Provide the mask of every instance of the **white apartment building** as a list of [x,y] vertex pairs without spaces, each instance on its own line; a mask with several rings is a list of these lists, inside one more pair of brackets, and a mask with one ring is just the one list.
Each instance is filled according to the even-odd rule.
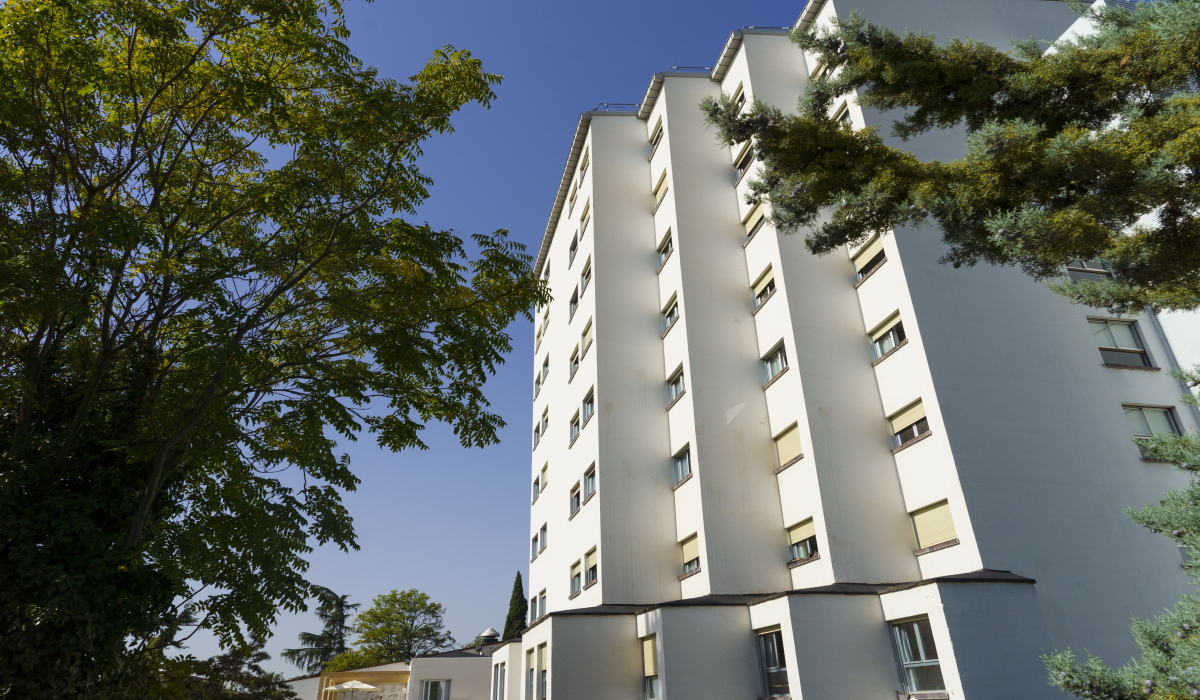
[[[713,67],[655,73],[640,104],[582,114],[538,255],[536,271],[548,280],[555,299],[538,313],[534,374],[529,629],[492,654],[492,700],[663,698],[682,700],[754,698],[1056,698],[1039,655],[1069,647],[1120,665],[1136,654],[1128,618],[1157,614],[1188,590],[1177,546],[1133,523],[1120,509],[1155,501],[1183,480],[1170,465],[1143,460],[1130,434],[1200,429],[1200,416],[1177,400],[1184,388],[1162,370],[1200,360],[1200,326],[1193,315],[1119,317],[1071,304],[1012,268],[956,269],[936,262],[943,249],[936,229],[897,229],[844,253],[818,257],[804,250],[803,235],[780,234],[744,196],[758,166],[748,149],[720,147],[697,105],[704,96],[726,93],[792,110],[816,64],[787,38],[790,28],[746,28],[731,34]],[[1057,39],[1076,19],[1066,3],[1045,0],[808,0],[797,23],[803,30],[857,10],[876,22],[1005,46],[1013,38]],[[954,158],[963,151],[961,132],[940,132],[904,144],[923,159]],[[860,109],[852,100],[834,108],[855,127],[890,126],[892,116]],[[1080,263],[1068,271],[1074,277],[1108,275],[1099,263]]]

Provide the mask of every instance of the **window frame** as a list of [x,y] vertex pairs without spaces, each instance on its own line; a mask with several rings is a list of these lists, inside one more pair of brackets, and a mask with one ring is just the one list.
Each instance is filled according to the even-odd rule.
[[582,560],[578,560],[571,565],[570,572],[570,595],[572,598],[579,594],[583,588],[583,567]]
[[594,340],[593,319],[589,318],[581,334],[581,344],[580,358],[581,360],[586,357],[588,350],[592,347]]
[[[933,631],[928,615],[904,619],[888,621],[889,629],[891,633],[894,652],[899,668],[901,682],[908,693],[938,693],[947,691],[945,680],[940,667],[940,658],[937,654],[936,642],[933,638]],[[919,683],[914,680],[913,670],[924,668],[937,668],[941,688],[918,688]],[[920,628],[921,621],[928,627],[928,641],[933,643],[933,659],[926,657],[925,640]],[[918,660],[911,660],[911,641],[915,641],[922,659]],[[916,634],[910,639],[903,630],[905,625],[916,625]]]
[[585,263],[581,272],[579,290],[580,300],[583,297],[592,280],[592,262],[590,256]]
[[[764,698],[775,697],[790,697],[790,682],[787,671],[785,646],[781,628],[775,627],[774,629],[755,630],[755,644],[758,655],[761,688]],[[779,665],[769,667],[767,639],[771,639]],[[785,683],[782,687],[778,685],[772,686],[771,681],[772,672],[777,674],[782,671]]]
[[578,438],[582,429],[582,424],[580,418],[580,412],[576,411],[571,420],[570,425],[570,437],[569,444],[573,445]]
[[579,345],[577,345],[573,351],[569,361],[569,381],[573,378],[578,371],[581,363],[580,358]]
[[[598,581],[598,548],[594,547],[585,552],[584,558],[584,590]],[[595,562],[589,567],[587,563],[592,558]]]
[[651,152],[649,158],[653,158],[665,134],[665,126],[663,122],[662,116],[660,116],[648,140],[651,145]]
[[583,399],[581,407],[582,423],[585,426],[595,414],[595,389],[591,388]]
[[573,235],[568,251],[568,255],[569,259],[568,264],[568,268],[570,267],[577,255],[579,246],[579,235],[577,233]]
[[659,265],[658,269],[661,271],[673,253],[674,248],[672,231],[669,227],[665,236],[656,249],[658,256]]
[[678,320],[680,315],[679,310],[679,302],[676,294],[673,294],[663,312],[664,322],[664,327],[663,334],[670,330]]
[[583,495],[584,493],[583,503],[585,504],[598,492],[598,485],[597,468],[594,462],[585,472],[583,476]]
[[[1068,262],[1066,266],[1067,275],[1074,284],[1082,279],[1094,280],[1109,279],[1115,279],[1115,275],[1108,263],[1101,260],[1073,260]],[[1088,267],[1097,265],[1100,267]]]
[[[450,695],[451,679],[431,679],[429,680],[421,680],[420,693],[420,700],[450,700]],[[437,697],[431,697],[430,691],[435,686],[439,688]]]
[[[1105,366],[1117,368],[1125,367],[1140,368],[1152,368],[1154,365],[1146,347],[1145,336],[1141,333],[1138,322],[1134,320],[1120,320],[1096,317],[1088,317],[1087,319],[1090,329],[1092,324],[1104,324],[1108,335],[1113,339],[1114,343],[1118,342],[1111,326],[1127,326],[1134,341],[1138,348],[1127,348],[1116,345],[1096,345]],[[1121,355],[1136,356],[1141,360],[1141,364],[1134,364],[1114,362],[1109,361],[1110,357],[1104,353],[1115,353]],[[1093,340],[1097,339],[1096,332],[1092,330]]]
[[578,513],[582,506],[582,496],[581,483],[577,482],[570,491],[569,496],[569,511],[571,517]]
[[569,322],[573,320],[573,318],[579,307],[580,294],[578,286],[576,287],[571,298],[570,298],[568,307],[569,309]]
[[668,406],[672,405],[682,396],[686,393],[686,381],[684,375],[684,369],[682,365],[674,371],[666,381],[667,386]]
[[[681,484],[685,480],[693,474],[690,455],[690,442],[681,449],[676,452],[672,457],[672,469],[675,485]],[[681,464],[686,467],[686,472],[680,469]]]
[[[766,355],[761,358],[763,373],[765,378],[764,387],[770,384],[786,371],[789,368],[785,344],[782,339]],[[779,370],[772,373],[771,369],[777,356],[779,360]]]
[[539,544],[539,548],[538,550],[539,554],[547,548],[548,544],[548,523],[543,523],[538,532]]
[[[885,331],[877,337],[871,336],[871,343],[873,360],[877,362],[887,356],[907,341],[907,336],[903,326],[903,319],[896,314],[888,318],[882,325],[886,325],[895,318],[895,323],[887,327]],[[882,347],[885,339],[891,341],[892,345],[884,351]]]

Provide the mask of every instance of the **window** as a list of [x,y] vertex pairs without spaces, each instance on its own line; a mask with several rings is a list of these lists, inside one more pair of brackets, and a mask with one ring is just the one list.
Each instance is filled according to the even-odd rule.
[[548,487],[548,462],[542,468],[540,472],[541,486],[543,491]]
[[505,663],[502,662],[493,666],[492,689],[491,700],[505,700],[505,686],[506,682]]
[[781,343],[775,350],[762,360],[765,379],[765,383],[768,383],[781,374],[787,367],[787,360],[784,346]]
[[580,365],[579,348],[577,345],[570,358],[569,378],[573,378],[578,370]]
[[747,240],[756,234],[758,230],[762,227],[765,221],[765,213],[761,203],[755,205],[743,222]]
[[650,138],[650,142],[652,146],[651,156],[652,158],[662,140],[665,133],[662,123],[661,116],[656,125]]
[[[1149,437],[1155,433],[1179,434],[1180,431],[1170,409],[1164,408],[1133,406],[1123,406],[1126,418],[1134,437]],[[1148,448],[1139,443],[1139,449],[1143,458],[1148,458]]]
[[597,491],[597,478],[595,465],[592,465],[585,473],[583,482],[584,498],[585,503]]
[[580,286],[581,294],[585,292],[592,278],[592,273],[591,260],[589,259],[585,265],[581,274],[581,281]]
[[684,377],[682,367],[667,381],[668,387],[668,396],[669,402],[673,402],[684,393],[685,389]]
[[578,561],[571,565],[570,574],[570,592],[572,597],[573,597],[582,591],[582,563]]
[[547,613],[547,593],[545,589],[543,589],[538,596],[538,613],[539,617],[544,617]]
[[590,198],[584,205],[581,215],[581,221],[579,231],[580,240],[585,234],[591,217],[590,208]]
[[852,126],[852,119],[848,105],[843,104],[841,108],[835,117],[835,121],[842,125]]
[[663,267],[673,252],[673,242],[670,230],[668,232],[664,240],[657,249],[660,270]]
[[538,598],[535,594],[530,600],[529,611],[530,609],[530,622],[531,624],[537,620],[538,616]]
[[955,541],[957,537],[948,502],[944,500],[938,503],[925,507],[913,512],[911,516],[919,550],[924,550],[937,545]]
[[778,461],[777,466],[782,467],[791,464],[802,456],[800,434],[798,424],[794,424],[774,438]]
[[810,78],[810,82],[822,79],[826,77],[829,71],[829,67],[827,63],[821,60],[813,71]]
[[593,548],[585,554],[585,587],[594,584],[598,579],[598,565],[597,550]]
[[790,561],[806,560],[816,556],[818,552],[814,521],[810,518],[788,529]]
[[642,639],[642,650],[644,673],[644,696],[647,700],[659,698],[658,666],[656,634]]
[[736,172],[737,180],[740,182],[753,163],[755,152],[748,141],[742,151],[735,160],[734,165]]
[[540,372],[535,378],[534,395],[535,400],[540,393],[541,385],[541,377]]
[[927,418],[922,401],[918,401],[899,412],[889,419],[893,433],[893,447],[897,448],[912,442],[930,432]]
[[581,179],[586,172],[590,164],[590,149],[585,149],[581,157],[579,169]]
[[588,392],[583,401],[582,408],[582,420],[585,425],[590,419],[595,411],[594,389]]
[[756,309],[762,305],[775,292],[776,286],[773,276],[773,272],[769,266],[754,285],[754,308]]
[[550,361],[548,355],[547,355],[543,363],[541,371],[541,376],[544,382],[544,380],[548,374],[550,366]]
[[576,287],[569,302],[569,320],[572,320],[579,305],[579,289]]
[[543,332],[542,324],[540,322],[537,326],[535,337],[535,351],[540,348],[540,344],[542,340]]
[[543,413],[541,424],[541,431],[542,435],[546,435],[548,428],[548,407]]
[[586,356],[588,350],[591,346],[593,341],[593,333],[592,322],[589,320],[583,331],[581,343],[582,346],[581,357]]
[[[535,682],[535,672],[534,650],[531,649],[526,652],[526,689],[525,700],[533,700],[534,696]],[[533,611],[536,619],[536,596],[533,600],[535,604],[531,606],[531,611]]]
[[581,421],[579,412],[576,412],[572,418],[570,424],[570,443],[573,444],[578,437],[581,430]]
[[664,318],[664,333],[672,327],[679,317],[678,303],[673,297],[666,310],[663,314]]
[[773,630],[757,634],[757,644],[762,674],[764,693],[766,697],[790,695],[782,634],[780,630]]
[[450,680],[434,680],[430,681],[421,681],[421,700],[449,700],[450,696]]
[[928,618],[892,624],[893,635],[901,665],[901,671],[906,688],[909,693],[924,691],[941,691],[946,689],[942,676],[936,648]]
[[572,239],[569,248],[569,266],[575,258],[578,251],[578,233],[572,237]]
[[540,550],[539,545],[539,538],[536,533],[531,540],[531,561],[536,559]]
[[580,488],[578,482],[572,489],[570,493],[570,497],[569,501],[570,505],[570,514],[573,515],[578,512],[581,507],[582,503]]
[[539,478],[534,478],[532,485],[532,501],[536,501],[539,496],[541,491]]
[[548,672],[549,656],[547,644],[542,644],[537,647],[538,667],[538,696],[539,700],[545,700],[548,692]]
[[690,447],[686,447],[672,459],[673,465],[675,483],[678,484],[691,474],[690,453]]
[[1107,280],[1113,278],[1113,274],[1108,264],[1099,260],[1087,261],[1076,260],[1068,262],[1067,267],[1068,276],[1074,282],[1082,280]]
[[569,198],[568,217],[573,212],[573,208],[577,200],[579,182],[577,179],[572,185]]
[[698,536],[695,534],[680,542],[681,553],[684,573],[687,574],[700,570],[700,566]]
[[871,333],[873,357],[877,360],[890,352],[906,340],[903,325],[898,314],[896,314],[877,329]]
[[1134,323],[1094,319],[1089,319],[1089,325],[1098,346],[1105,365],[1147,367],[1151,365]]
[[538,535],[540,544],[539,545],[539,552],[545,550],[548,545],[548,524],[543,524],[540,529]]
[[664,168],[653,189],[653,193],[655,201],[654,209],[656,210],[661,204],[669,189],[667,182],[667,174]]
[[533,432],[533,447],[536,449],[540,442],[541,436],[541,429],[540,425],[535,425]]
[[856,270],[857,280],[863,280],[885,262],[886,258],[880,236],[875,236],[855,254],[852,260]]
[[733,106],[733,110],[735,115],[740,113],[746,102],[746,96],[744,92],[743,85],[739,84],[735,90],[731,99]]

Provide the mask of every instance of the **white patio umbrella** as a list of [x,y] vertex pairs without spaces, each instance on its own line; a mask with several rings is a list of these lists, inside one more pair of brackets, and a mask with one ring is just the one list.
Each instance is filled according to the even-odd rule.
[[343,691],[373,691],[378,690],[377,688],[368,684],[360,682],[356,680],[351,680],[346,682],[335,685],[329,689],[336,692]]

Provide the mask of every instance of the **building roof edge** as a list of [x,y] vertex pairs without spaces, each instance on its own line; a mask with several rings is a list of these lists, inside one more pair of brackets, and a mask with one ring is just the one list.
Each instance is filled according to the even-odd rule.
[[542,271],[555,230],[558,224],[579,157],[585,140],[593,113],[587,112],[581,114],[579,119],[560,183],[544,234],[540,244],[534,267],[535,276],[540,278]]
[[807,1],[796,21],[793,28],[805,31],[811,27],[813,21],[827,0],[807,0]]

